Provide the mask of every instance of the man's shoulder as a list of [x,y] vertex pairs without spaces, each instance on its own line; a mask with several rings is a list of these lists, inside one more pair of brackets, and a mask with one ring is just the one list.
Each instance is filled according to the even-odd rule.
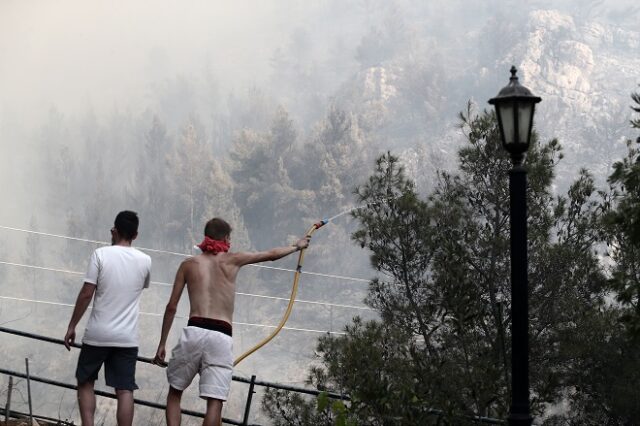
[[246,259],[256,254],[256,252],[244,251],[240,251],[236,252],[230,252],[224,253],[225,257],[224,261],[227,263],[236,265],[237,266],[241,266],[246,263]]
[[223,253],[219,253],[215,255],[205,253],[201,253],[193,256],[188,257],[181,262],[184,267],[190,267],[194,265],[205,263],[215,262],[224,263],[233,262],[248,253],[244,252],[225,252]]
[[106,256],[104,255],[108,256],[113,246],[102,246],[97,248],[93,251],[92,255],[96,256],[100,258]]
[[150,260],[151,258],[150,256],[141,250],[137,248],[133,247],[131,247],[132,252],[139,256]]
[[132,248],[132,252],[139,258],[141,262],[148,264],[150,266],[152,262],[151,257],[147,254],[136,248]]
[[113,253],[117,252],[121,250],[121,246],[115,245],[105,245],[95,249],[94,252],[99,254],[108,253]]
[[147,254],[136,248],[124,246],[114,245],[104,246],[96,249],[95,252],[99,255],[107,255],[125,252],[134,255],[136,258],[142,260],[140,261],[151,263],[151,257]]
[[214,255],[203,253],[198,254],[187,257],[181,262],[181,267],[186,268],[197,267],[197,265],[210,263],[212,261],[221,259],[220,254],[214,256]]
[[180,267],[184,269],[185,268],[189,268],[193,267],[202,261],[201,256],[203,256],[201,253],[197,255],[187,257],[180,263]]

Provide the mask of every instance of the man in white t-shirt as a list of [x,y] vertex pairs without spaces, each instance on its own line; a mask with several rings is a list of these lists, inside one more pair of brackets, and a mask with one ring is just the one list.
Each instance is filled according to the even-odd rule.
[[149,287],[151,264],[151,257],[130,246],[137,236],[139,220],[135,212],[123,211],[117,215],[112,230],[112,245],[96,249],[91,256],[86,277],[79,293],[71,319],[64,340],[68,351],[75,340],[75,328],[95,295],[92,311],[83,336],[83,343],[79,357],[76,373],[78,384],[78,397],[82,426],[93,426],[96,403],[94,389],[94,384],[99,372],[104,362],[106,384],[115,388],[117,399],[117,422],[119,426],[132,425],[134,408],[133,391],[138,388],[135,382],[135,372],[138,349],[138,321],[140,297],[143,289]]

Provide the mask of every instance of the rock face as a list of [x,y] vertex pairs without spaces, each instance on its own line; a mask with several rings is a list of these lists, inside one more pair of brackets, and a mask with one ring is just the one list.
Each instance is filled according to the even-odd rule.
[[394,57],[376,66],[360,71],[347,85],[346,98],[360,115],[364,128],[373,132],[385,146],[399,146],[407,150],[407,159],[414,159],[424,149],[438,155],[455,153],[455,139],[462,140],[455,128],[457,111],[463,110],[468,99],[472,99],[479,109],[489,108],[485,101],[495,95],[508,81],[510,65],[516,65],[521,82],[544,100],[537,108],[535,120],[536,128],[543,140],[557,137],[565,150],[565,157],[559,169],[559,184],[565,187],[580,168],[588,168],[602,184],[610,170],[611,164],[625,154],[625,140],[636,136],[629,127],[631,92],[636,91],[640,82],[640,30],[632,23],[640,20],[640,8],[617,1],[616,9],[600,2],[558,2],[563,10],[534,8],[520,11],[518,18],[494,15],[478,16],[477,26],[459,34],[457,39],[443,39],[438,43],[429,38],[429,29],[409,41],[411,48],[399,48]]
[[536,10],[529,13],[524,39],[513,46],[508,55],[520,67],[521,80],[536,94],[543,98],[536,116],[536,127],[544,138],[557,137],[565,148],[566,154],[565,166],[560,169],[560,178],[568,179],[578,168],[585,167],[592,171],[597,179],[603,180],[610,171],[610,165],[625,153],[624,139],[633,137],[628,125],[630,115],[630,93],[637,89],[640,78],[640,58],[637,54],[640,43],[640,32],[634,29],[625,29],[612,22],[599,21],[594,18],[577,20],[570,13],[554,10]]
[[590,21],[578,25],[570,15],[554,11],[543,10],[530,12],[527,38],[512,50],[522,52],[520,66],[521,73],[526,85],[544,99],[535,122],[543,135],[558,137],[567,150],[567,161],[574,169],[583,165],[591,169],[597,174],[606,173],[612,162],[624,152],[624,145],[620,140],[631,136],[628,128],[630,92],[636,89],[640,78],[635,70],[640,69],[640,58],[637,53],[640,42],[640,32],[622,29],[612,24],[606,24]]

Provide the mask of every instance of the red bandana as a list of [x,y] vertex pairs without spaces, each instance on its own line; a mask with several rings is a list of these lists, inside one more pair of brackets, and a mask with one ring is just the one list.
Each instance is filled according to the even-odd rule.
[[221,252],[229,252],[230,244],[224,241],[216,240],[206,236],[205,237],[202,243],[197,246],[205,253],[211,253],[215,255]]

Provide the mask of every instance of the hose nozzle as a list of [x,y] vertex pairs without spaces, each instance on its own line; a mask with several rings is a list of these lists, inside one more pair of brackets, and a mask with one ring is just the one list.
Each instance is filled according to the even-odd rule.
[[318,222],[314,224],[314,228],[317,229],[321,228],[323,226],[328,223],[328,221],[327,219],[323,219]]

